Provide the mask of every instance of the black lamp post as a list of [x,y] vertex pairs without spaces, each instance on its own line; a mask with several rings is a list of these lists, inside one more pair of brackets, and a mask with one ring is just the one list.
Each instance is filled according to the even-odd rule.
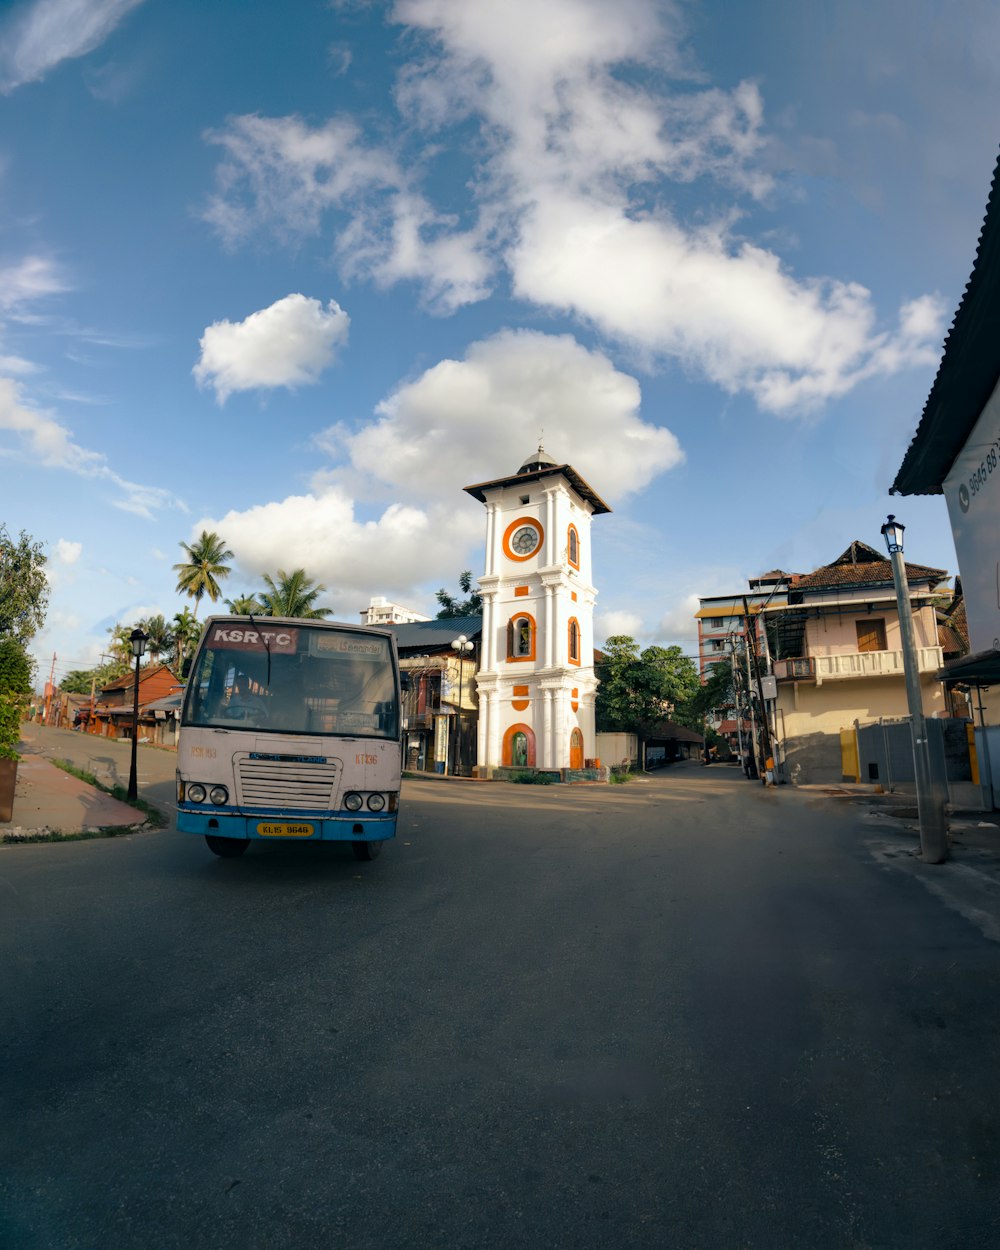
[[457,749],[456,754],[456,775],[461,775],[462,763],[462,747],[461,724],[464,660],[466,655],[474,650],[474,644],[462,633],[451,644],[452,648],[458,653],[459,679],[459,690],[458,713],[456,720]]
[[129,801],[135,801],[137,797],[137,754],[139,691],[139,671],[141,658],[145,651],[148,636],[140,627],[136,627],[129,636],[132,652],[135,658],[135,671],[132,728],[131,761],[127,797]]
[[927,863],[940,864],[948,858],[947,826],[945,814],[945,797],[932,774],[926,724],[922,706],[918,659],[909,590],[903,558],[903,534],[905,527],[891,513],[881,529],[890,556],[898,608],[907,696],[910,717],[922,859]]

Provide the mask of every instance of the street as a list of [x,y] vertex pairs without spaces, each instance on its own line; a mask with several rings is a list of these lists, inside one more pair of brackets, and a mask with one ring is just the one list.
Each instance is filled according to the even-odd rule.
[[[204,1250],[629,1247],[680,1250],[972,1250],[1000,1245],[1000,944],[918,879],[941,868],[893,866],[906,840],[877,828],[856,804],[746,782],[735,769],[687,764],[620,786],[573,787],[405,781],[399,838],[369,865],[337,846],[254,845],[242,860],[223,861],[172,828],[113,839],[0,848],[0,1094],[0,1246],[14,1250]],[[140,748],[140,793],[169,804],[173,756]],[[91,752],[110,745],[68,734]]]

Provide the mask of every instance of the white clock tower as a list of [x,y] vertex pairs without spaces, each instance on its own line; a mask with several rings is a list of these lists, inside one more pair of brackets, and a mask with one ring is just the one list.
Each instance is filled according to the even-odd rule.
[[571,465],[553,463],[540,445],[515,474],[464,488],[487,507],[485,574],[478,580],[482,596],[482,652],[479,675],[479,767],[488,774],[498,767],[526,766],[549,770],[579,769],[596,754],[594,704],[597,685],[593,664],[593,610],[597,592],[593,586],[590,537],[591,517],[612,511]]

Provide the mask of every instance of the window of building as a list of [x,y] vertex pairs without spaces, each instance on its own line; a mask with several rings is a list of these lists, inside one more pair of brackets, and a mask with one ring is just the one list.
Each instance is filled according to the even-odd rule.
[[529,661],[535,659],[535,650],[536,628],[534,619],[528,613],[519,613],[508,622],[507,633],[507,661]]
[[856,627],[859,652],[883,651],[887,650],[885,623],[884,619],[865,619],[856,621]]
[[569,622],[568,633],[568,657],[571,664],[579,665],[581,661],[581,637],[579,624],[576,618],[571,618]]
[[571,566],[575,568],[579,568],[579,536],[575,525],[570,524],[568,528],[568,538],[567,547],[568,561]]
[[711,631],[722,631],[725,627],[725,618],[717,618],[708,618],[707,623],[707,629]]

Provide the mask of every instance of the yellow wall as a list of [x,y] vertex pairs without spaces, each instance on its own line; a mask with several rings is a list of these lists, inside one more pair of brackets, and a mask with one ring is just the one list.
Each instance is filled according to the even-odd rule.
[[[809,734],[824,733],[836,735],[857,720],[862,724],[877,722],[879,718],[903,717],[909,714],[904,681],[900,678],[870,678],[862,680],[829,680],[818,686],[806,681],[778,683],[779,727],[783,727],[785,737],[790,738]],[[945,708],[941,683],[929,676],[922,684],[922,702],[925,716],[939,716],[944,714]]]

